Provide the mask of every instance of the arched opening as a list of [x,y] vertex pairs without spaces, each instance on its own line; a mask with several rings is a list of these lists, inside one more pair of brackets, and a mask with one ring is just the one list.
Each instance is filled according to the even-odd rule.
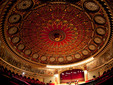
[[84,71],[80,69],[72,69],[74,70],[69,70],[65,71],[60,74],[60,83],[66,83],[71,82],[80,81],[78,82],[84,81]]

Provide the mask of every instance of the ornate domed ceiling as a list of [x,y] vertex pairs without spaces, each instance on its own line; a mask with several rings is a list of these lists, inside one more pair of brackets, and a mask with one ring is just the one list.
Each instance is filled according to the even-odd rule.
[[67,1],[59,0],[46,0],[48,1],[40,0],[9,0],[7,4],[2,11],[0,20],[1,30],[2,39],[6,46],[7,46],[8,50],[12,51],[15,55],[20,57],[25,60],[30,61],[36,62],[42,64],[53,65],[58,65],[75,63],[79,61],[81,61],[90,57],[94,57],[100,54],[108,45],[112,36],[111,19],[110,13],[104,5],[102,5],[101,1],[99,2],[95,0],[74,0]]

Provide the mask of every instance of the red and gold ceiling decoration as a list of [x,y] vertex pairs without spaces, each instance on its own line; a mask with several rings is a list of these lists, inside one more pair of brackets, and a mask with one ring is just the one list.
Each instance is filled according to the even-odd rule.
[[111,30],[110,16],[107,15],[109,15],[99,2],[95,0],[89,1],[85,1],[79,0],[75,3],[71,3],[63,1],[49,1],[45,3],[42,3],[41,0],[13,0],[9,0],[9,1],[3,11],[1,17],[1,35],[2,33],[4,44],[5,42],[7,46],[15,55],[25,59],[29,61],[32,61],[43,64],[55,64],[53,65],[67,64],[74,63],[90,57],[93,56],[93,57],[97,55],[102,51],[103,51],[110,41],[111,37],[111,33],[112,29]]

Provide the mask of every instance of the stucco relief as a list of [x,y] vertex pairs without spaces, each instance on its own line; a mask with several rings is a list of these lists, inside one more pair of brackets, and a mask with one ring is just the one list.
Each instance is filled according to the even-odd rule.
[[111,48],[107,51],[101,56],[91,62],[87,64],[87,70],[91,70],[100,66],[106,63],[113,58],[113,54],[112,51],[113,53],[113,48]]
[[[7,64],[1,60],[0,59],[1,64],[0,62],[0,66],[4,66],[2,67],[9,69],[7,70],[12,70],[10,71],[16,73],[14,74],[23,75],[20,73],[25,72],[25,75],[24,76],[32,78],[30,79],[35,78],[36,79],[42,76],[41,74],[33,73],[35,72],[30,72],[18,69],[11,66]],[[52,72],[48,71],[43,71],[46,72],[48,75],[49,73],[49,76],[53,74]]]
[[53,75],[53,72],[49,72],[48,70],[42,69],[37,69],[30,66],[30,65],[23,62],[21,62],[17,59],[11,56],[10,53],[7,52],[7,51],[0,47],[0,51],[2,54],[0,56],[2,59],[14,66],[18,68],[23,70],[32,72],[43,75]]

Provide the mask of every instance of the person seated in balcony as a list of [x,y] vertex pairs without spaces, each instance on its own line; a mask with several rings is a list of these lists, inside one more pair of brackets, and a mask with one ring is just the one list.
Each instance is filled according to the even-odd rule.
[[50,83],[52,83],[51,79],[49,82]]
[[97,79],[96,78],[95,74],[93,77],[93,80]]

